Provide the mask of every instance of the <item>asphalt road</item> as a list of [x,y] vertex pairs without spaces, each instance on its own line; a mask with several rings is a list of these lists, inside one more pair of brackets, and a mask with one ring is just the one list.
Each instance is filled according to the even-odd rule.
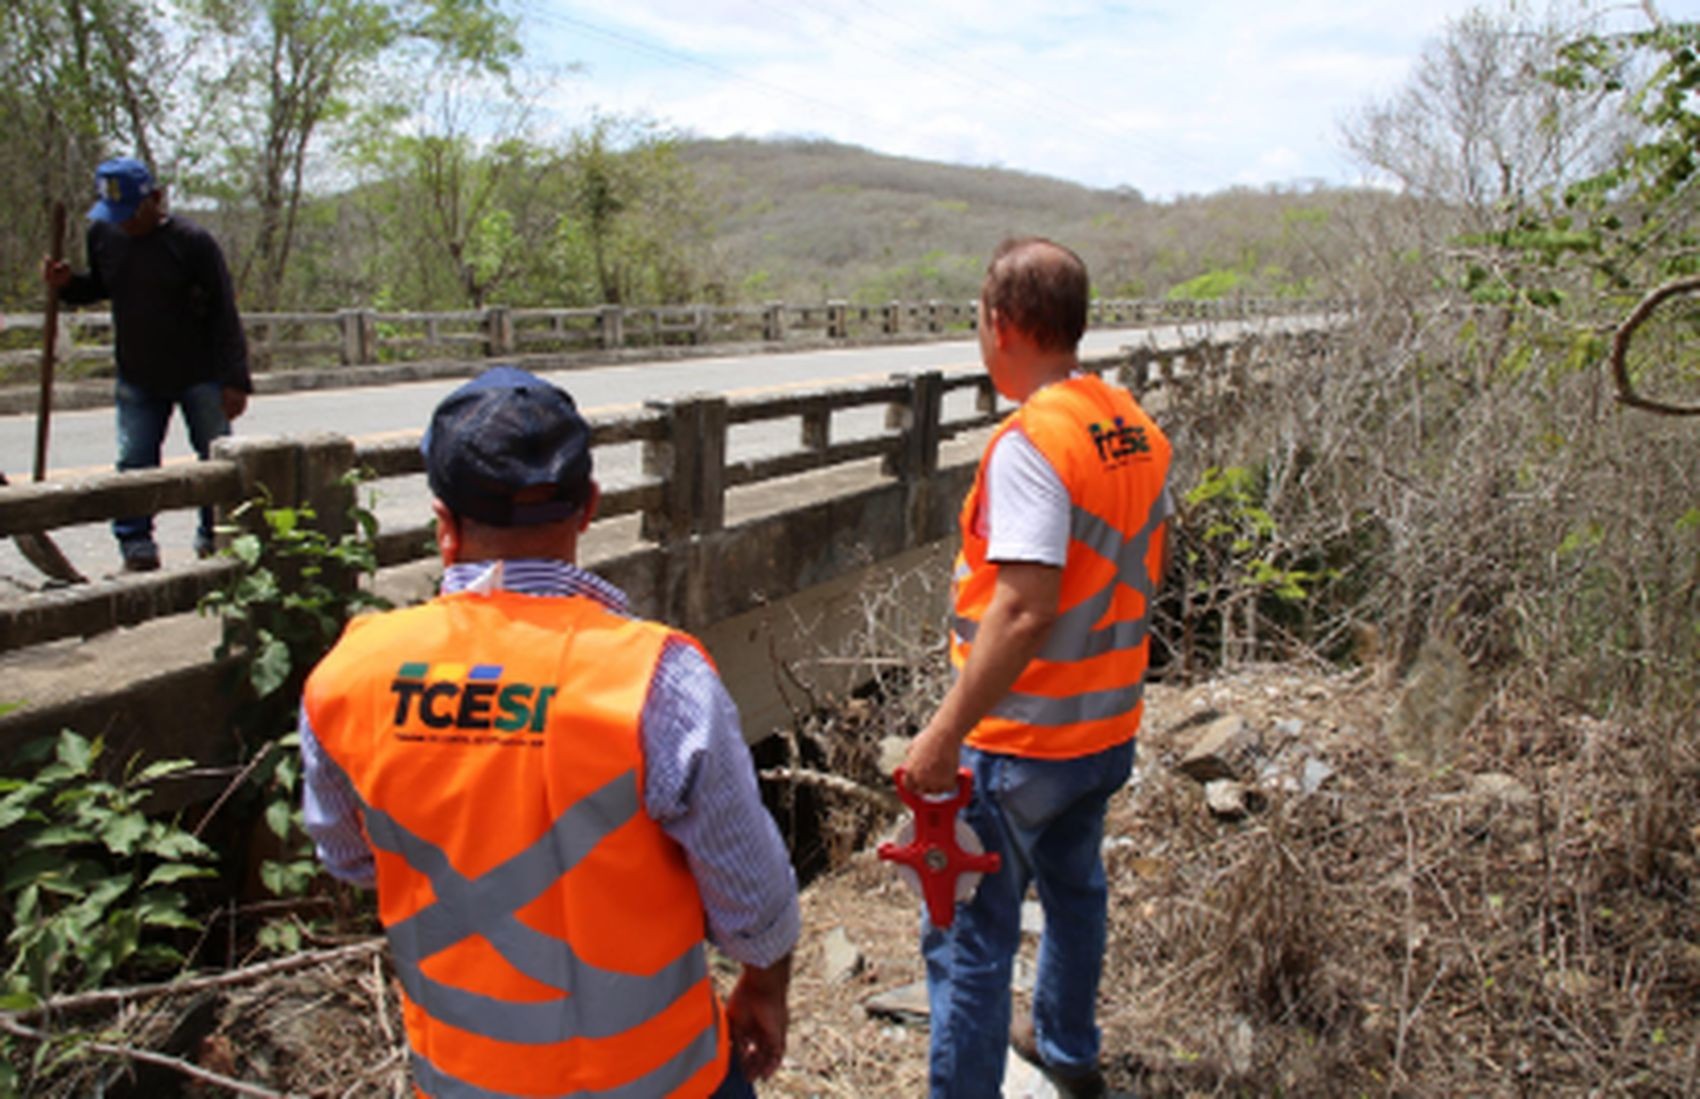
[[[570,391],[590,419],[640,408],[645,401],[698,392],[740,395],[770,390],[882,380],[894,375],[938,369],[948,372],[979,370],[978,346],[972,339],[953,342],[704,358],[570,370],[547,375]],[[455,379],[378,387],[307,391],[255,397],[235,430],[246,436],[291,435],[329,431],[364,440],[418,433],[438,401],[462,381]],[[114,451],[114,413],[107,408],[56,414],[50,427],[49,480],[74,480],[111,471]],[[86,576],[111,575],[119,565],[115,544],[105,526],[92,525],[55,530],[51,537]],[[32,416],[0,417],[0,467],[17,481],[27,477],[34,453],[35,422]],[[732,459],[792,449],[798,440],[796,422],[735,427],[728,445]],[[425,514],[427,499],[421,478],[384,483],[375,506],[381,522],[416,521]],[[0,544],[0,598],[39,589],[45,580],[9,539]],[[190,511],[160,515],[157,535],[166,565],[189,558],[195,517]],[[1179,340],[1176,328],[1100,330],[1087,333],[1082,354],[1107,353],[1154,336],[1165,344]],[[597,452],[598,476],[606,487],[616,487],[636,477],[640,460],[636,445]],[[831,429],[836,442],[883,430],[883,414],[878,408],[837,413]],[[194,460],[179,418],[174,418],[166,443],[166,463]],[[967,392],[952,394],[946,416],[966,415],[974,398]]]

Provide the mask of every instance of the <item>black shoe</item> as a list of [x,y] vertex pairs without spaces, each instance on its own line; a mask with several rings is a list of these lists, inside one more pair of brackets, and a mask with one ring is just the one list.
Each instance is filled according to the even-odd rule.
[[143,573],[157,571],[162,565],[157,551],[138,551],[134,553],[125,554],[123,558],[123,570],[127,573]]
[[1054,1068],[1044,1062],[1037,1048],[1035,1031],[1030,1017],[1012,1021],[1009,1037],[1010,1045],[1020,1057],[1040,1070],[1066,1099],[1103,1099],[1107,1094],[1106,1081],[1101,1071],[1096,1068],[1080,1071],[1067,1071]]

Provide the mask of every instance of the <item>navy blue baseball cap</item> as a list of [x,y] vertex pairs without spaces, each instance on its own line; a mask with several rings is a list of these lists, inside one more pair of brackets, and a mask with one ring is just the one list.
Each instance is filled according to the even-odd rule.
[[96,170],[97,200],[88,212],[87,217],[92,220],[121,223],[134,217],[142,201],[157,189],[151,173],[141,161],[131,158],[117,158],[103,162]]
[[578,513],[589,499],[592,468],[590,430],[569,394],[559,387],[515,366],[501,365],[490,368],[449,395],[436,407],[421,443],[430,487],[433,493],[453,514],[499,527],[533,526],[564,520]]

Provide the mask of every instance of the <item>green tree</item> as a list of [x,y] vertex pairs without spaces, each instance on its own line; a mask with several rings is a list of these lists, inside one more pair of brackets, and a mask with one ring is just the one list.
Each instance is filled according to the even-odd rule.
[[310,155],[328,131],[347,131],[375,116],[394,117],[409,100],[401,91],[420,69],[436,65],[466,65],[493,72],[503,71],[521,52],[512,23],[490,0],[186,0],[208,47],[192,79],[198,101],[209,106],[209,114],[185,139],[184,148],[206,192],[251,203],[256,223],[238,275],[250,303],[261,308],[275,308],[289,264],[298,220],[315,164]]
[[164,89],[153,84],[154,75],[174,68],[148,6],[133,0],[10,0],[0,7],[0,66],[7,75],[0,87],[0,181],[0,206],[11,212],[8,229],[0,232],[0,269],[11,284],[0,283],[0,297],[33,302],[41,297],[34,266],[45,245],[44,214],[52,200],[86,193],[95,163],[119,151],[152,162],[165,98]]
[[421,303],[482,306],[525,294],[569,204],[559,149],[536,140],[532,132],[533,106],[510,79],[490,76],[469,66],[455,66],[433,75],[411,116],[423,121],[403,133],[384,127],[365,142],[363,163],[379,179],[366,204],[384,225],[370,246],[390,252],[388,288],[415,285]]
[[694,176],[679,157],[678,140],[642,122],[602,117],[572,137],[566,160],[572,182],[572,225],[561,235],[559,259],[570,268],[575,254],[587,251],[599,299],[607,304],[687,301],[702,284],[710,234],[706,209]]
[[1685,415],[1700,415],[1700,314],[1691,295],[1700,290],[1700,199],[1694,188],[1700,177],[1700,112],[1695,101],[1700,84],[1700,22],[1661,24],[1633,33],[1585,36],[1567,44],[1548,77],[1557,88],[1578,95],[1628,93],[1628,109],[1640,127],[1641,139],[1627,146],[1607,168],[1564,189],[1561,207],[1545,220],[1531,224],[1522,245],[1526,256],[1551,268],[1582,267],[1597,292],[1584,295],[1593,307],[1573,310],[1576,359],[1592,359],[1602,350],[1601,325],[1619,323],[1622,329],[1613,341],[1612,368],[1621,399],[1642,409]]
[[1695,98],[1700,85],[1700,23],[1665,24],[1634,33],[1583,36],[1565,45],[1547,77],[1559,90],[1579,95],[1628,94],[1628,109],[1640,127],[1640,140],[1624,146],[1617,157],[1600,171],[1571,183],[1562,193],[1563,210],[1552,217],[1551,228],[1578,232],[1585,246],[1576,250],[1611,289],[1636,291],[1653,283],[1700,271],[1700,201],[1693,189],[1700,172],[1700,117]]
[[1446,24],[1444,33],[1423,50],[1408,82],[1390,98],[1370,105],[1343,126],[1346,148],[1377,175],[1398,185],[1407,200],[1404,239],[1396,245],[1425,255],[1431,264],[1416,270],[1424,293],[1435,278],[1461,285],[1479,301],[1504,300],[1522,293],[1523,269],[1500,244],[1546,212],[1549,199],[1563,188],[1604,168],[1634,130],[1614,89],[1598,86],[1563,88],[1544,78],[1565,43],[1588,31],[1596,19],[1582,0],[1559,0],[1542,15],[1521,2],[1477,8]]

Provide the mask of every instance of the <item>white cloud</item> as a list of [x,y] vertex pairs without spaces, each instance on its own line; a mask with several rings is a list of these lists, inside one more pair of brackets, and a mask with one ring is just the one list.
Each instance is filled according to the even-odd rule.
[[535,22],[539,47],[588,62],[588,73],[564,90],[563,107],[638,112],[707,136],[813,134],[903,155],[1014,167],[1106,187],[1126,182],[1156,196],[1312,178],[1343,182],[1356,179],[1335,145],[1339,121],[1347,112],[1397,87],[1424,44],[1474,0],[1135,0],[1123,4],[1076,0],[821,0],[626,0],[618,6],[592,5],[585,0],[527,0],[521,18]]

